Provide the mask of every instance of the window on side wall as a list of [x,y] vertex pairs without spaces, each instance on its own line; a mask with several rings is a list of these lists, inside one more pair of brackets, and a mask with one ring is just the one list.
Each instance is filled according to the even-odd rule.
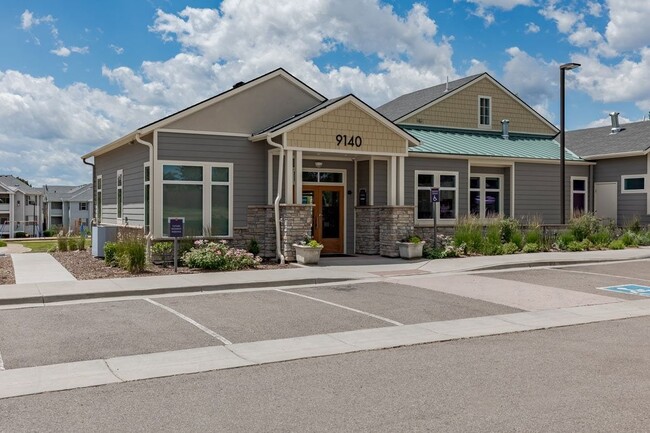
[[478,107],[478,126],[481,128],[491,128],[491,97],[485,96],[479,96]]
[[588,196],[588,177],[571,177],[571,207],[573,216],[578,216],[587,212]]
[[431,188],[436,187],[440,189],[440,200],[435,208],[437,220],[442,223],[451,223],[456,221],[457,215],[458,191],[458,172],[416,171],[415,175],[416,189],[415,193],[416,199],[416,224],[420,224],[424,225],[433,224],[434,218],[434,207],[431,201]]
[[117,210],[116,217],[120,223],[122,218],[123,212],[123,170],[118,170],[116,176],[116,200]]
[[97,223],[101,223],[102,221],[102,175],[98,175],[96,179],[96,186],[97,190],[96,195],[97,193],[96,204],[97,208],[96,213]]
[[87,203],[85,202],[80,202],[79,205],[79,211],[86,211],[87,209]]
[[621,193],[642,193],[646,192],[646,175],[625,175],[621,177]]

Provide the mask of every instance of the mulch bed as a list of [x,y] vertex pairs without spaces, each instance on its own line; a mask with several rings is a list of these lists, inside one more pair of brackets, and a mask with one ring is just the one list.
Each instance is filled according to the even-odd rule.
[[[66,268],[73,276],[79,280],[83,280],[148,276],[165,275],[174,275],[173,266],[166,266],[148,265],[147,269],[142,273],[132,274],[118,267],[111,267],[106,265],[103,259],[93,257],[89,250],[82,251],[54,252],[50,254]],[[280,265],[274,262],[264,262],[255,269],[279,269],[292,267],[292,265]],[[193,269],[179,266],[177,274],[189,274],[211,272],[215,272],[197,269]]]
[[10,256],[0,256],[0,285],[15,284],[15,279],[12,260]]

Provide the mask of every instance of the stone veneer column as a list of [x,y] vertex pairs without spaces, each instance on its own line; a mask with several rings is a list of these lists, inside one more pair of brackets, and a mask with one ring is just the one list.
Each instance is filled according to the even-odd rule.
[[312,216],[314,205],[293,204],[293,205],[284,204],[280,206],[280,219],[281,233],[282,251],[287,261],[295,261],[295,251],[292,244],[302,241],[305,237],[310,235],[312,231]]
[[407,236],[413,232],[414,214],[414,206],[387,206],[380,208],[379,223],[379,230],[380,252],[381,256],[394,257],[399,257],[399,250],[396,242]]
[[379,221],[381,208],[370,206],[359,206],[355,208],[356,218],[356,228],[355,226],[356,241],[355,254],[361,254],[376,255],[380,253],[380,228]]

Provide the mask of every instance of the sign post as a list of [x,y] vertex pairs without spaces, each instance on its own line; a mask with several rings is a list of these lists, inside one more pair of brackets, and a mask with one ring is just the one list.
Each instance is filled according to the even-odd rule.
[[431,187],[431,199],[433,211],[434,227],[434,244],[433,246],[435,250],[437,247],[437,205],[440,200],[440,192],[439,188],[435,188]]
[[180,217],[168,217],[169,231],[169,235],[174,239],[173,243],[174,249],[174,272],[177,273],[178,259],[178,238],[183,237],[184,222],[184,218]]

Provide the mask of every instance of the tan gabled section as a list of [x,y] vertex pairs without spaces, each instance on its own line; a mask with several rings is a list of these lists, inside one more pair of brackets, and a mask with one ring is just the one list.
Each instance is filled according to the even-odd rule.
[[273,133],[275,135],[281,132],[286,132],[286,144],[288,148],[356,154],[408,155],[408,145],[418,145],[418,140],[408,134],[352,95],[349,95],[324,109],[312,113],[308,116]]
[[[508,119],[511,132],[547,135],[555,136],[558,132],[556,127],[487,74],[481,77],[423,107],[419,110],[397,120],[395,123],[417,125],[426,125],[452,128],[501,131],[501,120]],[[479,96],[486,96],[491,98],[492,114],[491,127],[487,128],[478,126]]]

